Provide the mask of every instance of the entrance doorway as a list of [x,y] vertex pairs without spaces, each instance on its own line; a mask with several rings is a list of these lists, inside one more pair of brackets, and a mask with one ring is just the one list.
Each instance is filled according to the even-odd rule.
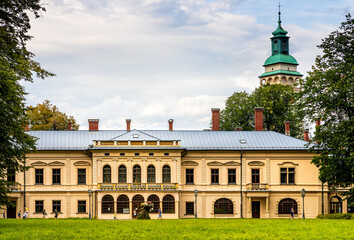
[[252,201],[252,218],[260,218],[260,201]]
[[134,220],[137,216],[138,215],[141,203],[144,203],[144,197],[140,195],[135,195],[132,200],[132,217]]
[[16,202],[14,201],[12,201],[11,204],[8,204],[7,209],[7,218],[16,218]]

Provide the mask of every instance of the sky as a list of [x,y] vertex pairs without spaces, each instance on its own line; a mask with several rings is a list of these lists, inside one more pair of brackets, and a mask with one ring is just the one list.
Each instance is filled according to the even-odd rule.
[[[36,55],[35,60],[41,63],[41,67],[57,75],[43,80],[37,79],[32,83],[23,83],[27,92],[26,103],[33,106],[48,99],[63,112],[74,117],[80,125],[80,130],[88,129],[88,118],[99,118],[99,129],[126,129],[125,119],[132,119],[131,129],[168,129],[168,119],[174,119],[174,130],[198,130],[210,128],[211,108],[224,108],[226,99],[236,91],[252,91],[260,85],[258,77],[264,72],[263,62],[270,56],[270,35],[277,27],[279,1],[269,0],[84,0],[43,0],[46,10],[39,19],[32,18],[30,34],[35,37],[28,43],[28,49]],[[353,14],[354,0],[284,0],[280,2],[282,26],[290,37],[290,54],[296,58],[299,64],[298,71],[306,77],[320,51],[316,46],[330,33],[338,28],[345,19],[346,12]]]

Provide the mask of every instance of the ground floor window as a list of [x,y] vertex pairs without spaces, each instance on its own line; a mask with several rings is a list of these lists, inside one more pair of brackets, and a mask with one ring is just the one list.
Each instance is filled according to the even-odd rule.
[[61,212],[61,201],[53,201],[52,204],[52,212],[55,212],[55,209],[57,212]]
[[153,210],[150,212],[154,213],[157,213],[159,208],[160,208],[160,200],[158,196],[156,195],[151,195],[149,196],[147,201],[150,202],[154,203],[153,204]]
[[78,213],[86,213],[86,201],[78,201]]
[[125,195],[120,195],[117,199],[117,213],[128,213],[129,215],[129,198]]
[[290,214],[292,207],[294,210],[294,214],[296,214],[298,213],[297,202],[293,199],[288,198],[281,200],[278,205],[278,214]]
[[105,195],[102,199],[102,213],[113,213],[114,211],[114,200],[112,196],[110,195]]
[[214,214],[233,214],[233,204],[231,200],[226,198],[221,198],[223,199],[218,199],[214,204]]
[[164,196],[162,204],[163,206],[163,210],[162,208],[163,213],[175,213],[175,201],[173,196],[171,195],[167,195],[165,196]]
[[186,215],[192,215],[196,214],[194,212],[194,202],[186,202]]
[[330,213],[342,213],[342,201],[340,197],[336,196],[335,196],[331,198],[330,203]]
[[44,204],[43,202],[45,201],[35,201],[35,212],[38,213],[42,213],[44,208],[44,206],[43,208]]

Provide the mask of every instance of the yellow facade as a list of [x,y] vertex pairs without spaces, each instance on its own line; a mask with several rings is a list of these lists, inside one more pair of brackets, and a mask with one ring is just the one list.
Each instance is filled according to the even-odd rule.
[[[60,206],[59,218],[74,218],[89,217],[89,213],[94,217],[100,219],[113,219],[114,213],[118,211],[117,201],[119,196],[123,195],[127,196],[129,202],[123,203],[123,212],[117,212],[117,219],[134,219],[134,196],[141,195],[146,203],[151,195],[157,195],[162,211],[162,218],[166,219],[187,218],[194,218],[196,213],[198,218],[241,218],[241,187],[242,189],[242,216],[246,218],[258,217],[263,218],[290,218],[290,212],[280,213],[280,202],[285,199],[293,199],[296,203],[296,212],[295,217],[300,218],[304,209],[306,218],[313,218],[322,212],[322,185],[318,178],[318,170],[311,162],[313,155],[305,151],[297,151],[285,150],[279,151],[265,150],[261,151],[243,150],[241,163],[241,151],[201,150],[168,149],[165,145],[149,145],[130,142],[125,149],[115,149],[118,143],[94,142],[91,149],[83,151],[64,150],[48,151],[39,151],[27,155],[27,165],[32,167],[25,173],[16,174],[16,180],[19,184],[11,194],[11,201],[16,203],[16,213],[24,208],[24,178],[26,182],[26,200],[25,204],[29,211],[29,218],[43,218],[42,207],[49,214],[45,217],[54,217],[54,204],[59,202]],[[294,184],[281,183],[281,169],[294,169]],[[324,213],[329,213],[330,206],[329,202],[333,195],[328,192],[327,186],[324,186]],[[119,182],[119,166],[126,166],[126,182]],[[133,180],[133,170],[136,165],[140,166],[141,172],[140,181]],[[53,184],[53,169],[60,169],[60,184]],[[166,165],[170,168],[170,181],[164,183],[163,176],[163,169]],[[38,176],[35,169],[43,169],[43,184],[36,184]],[[85,184],[79,184],[79,169],[85,169]],[[103,179],[108,177],[104,172],[104,166],[110,166],[110,183]],[[230,174],[229,170],[236,173],[236,183],[230,183]],[[190,179],[186,171],[193,171],[193,183],[187,184]],[[347,212],[346,203],[344,200],[341,204],[341,212]],[[301,195],[302,188],[306,189],[305,206]],[[104,196],[112,196],[113,202],[104,202]],[[167,144],[173,147],[178,147],[180,143],[176,141]],[[154,176],[148,173],[148,166],[156,171]],[[216,184],[211,173],[218,172]],[[79,203],[85,203],[85,209],[79,210]],[[167,194],[172,202],[163,202]],[[157,219],[157,213],[151,213],[151,219]],[[215,212],[228,208],[227,213]],[[43,202],[43,207],[36,206],[39,202]],[[260,178],[258,183],[252,183],[256,178]],[[91,196],[88,189],[92,191]]]

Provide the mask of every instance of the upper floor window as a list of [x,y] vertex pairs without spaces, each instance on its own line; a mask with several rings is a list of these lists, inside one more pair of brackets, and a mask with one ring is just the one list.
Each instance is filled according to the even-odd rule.
[[111,167],[109,165],[105,165],[103,168],[103,182],[106,183],[111,183]]
[[156,181],[155,167],[153,165],[149,165],[147,169],[147,182],[150,183],[155,183]]
[[43,181],[43,169],[35,169],[35,184],[41,184],[45,183]]
[[186,169],[186,184],[194,184],[194,169]]
[[52,183],[55,184],[61,184],[61,169],[52,169]]
[[236,184],[236,169],[228,169],[228,184]]
[[211,169],[211,184],[219,184],[219,169]]
[[127,181],[127,174],[126,167],[124,165],[120,165],[122,166],[119,166],[118,171],[118,183],[126,183]]
[[280,171],[281,184],[294,184],[295,182],[295,168],[281,168]]
[[163,167],[163,173],[162,171],[163,179],[163,183],[171,183],[171,170],[170,166],[166,165],[164,166]]
[[133,168],[133,183],[141,183],[141,167],[139,165],[135,165]]
[[252,169],[252,183],[260,183],[260,169]]
[[86,169],[78,169],[78,184],[86,184]]
[[15,171],[11,169],[8,169],[7,172],[7,181],[10,182],[15,182]]

